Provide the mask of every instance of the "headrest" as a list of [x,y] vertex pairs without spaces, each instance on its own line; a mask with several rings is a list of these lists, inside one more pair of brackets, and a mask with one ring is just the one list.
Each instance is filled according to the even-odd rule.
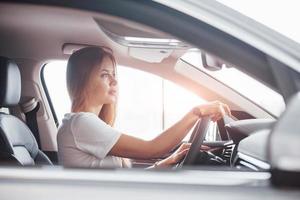
[[16,63],[11,60],[7,58],[3,57],[0,56],[0,107],[3,107],[14,106],[18,104],[20,99],[21,93],[21,77],[19,69]]

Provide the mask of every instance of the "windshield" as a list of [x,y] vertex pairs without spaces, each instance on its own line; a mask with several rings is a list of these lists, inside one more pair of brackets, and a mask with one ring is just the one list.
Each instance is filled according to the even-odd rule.
[[300,43],[300,29],[297,28],[300,15],[299,9],[300,3],[299,1],[292,0],[278,1],[267,0],[263,1],[259,0],[216,0],[220,3],[235,10],[272,29],[299,43]]
[[233,67],[223,64],[221,69],[216,71],[212,71],[204,68],[201,56],[201,50],[192,49],[182,56],[181,59],[216,79],[234,90],[243,96],[244,96],[262,108],[270,113],[275,116],[279,116],[285,108],[284,98],[278,93],[257,80],[244,73]]

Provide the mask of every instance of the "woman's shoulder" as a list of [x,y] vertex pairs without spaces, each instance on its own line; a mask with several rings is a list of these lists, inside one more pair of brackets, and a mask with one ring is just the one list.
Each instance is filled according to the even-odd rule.
[[95,114],[87,112],[80,112],[76,113],[66,113],[64,116],[63,121],[79,121],[89,119],[93,120],[97,119],[95,120],[100,120]]
[[65,114],[63,120],[62,118],[62,123],[60,127],[61,128],[67,126],[78,126],[81,124],[85,124],[104,123],[99,117],[92,113],[86,112],[79,112],[77,113],[67,113]]
[[102,125],[106,126],[107,124],[95,114],[94,113],[86,112],[80,112],[76,113],[70,113],[65,115],[66,120],[68,120],[72,127],[73,126],[79,126],[80,124],[85,125]]

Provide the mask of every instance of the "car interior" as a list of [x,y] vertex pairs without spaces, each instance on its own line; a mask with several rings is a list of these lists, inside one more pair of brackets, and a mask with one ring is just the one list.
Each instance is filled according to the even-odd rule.
[[[178,38],[162,31],[124,18],[97,12],[51,6],[7,3],[0,2],[0,9],[0,105],[1,109],[0,120],[0,159],[1,165],[24,166],[59,165],[57,161],[57,151],[56,136],[59,125],[42,76],[43,65],[55,60],[67,60],[71,53],[86,46],[106,46],[112,49],[117,60],[118,64],[151,73],[164,78],[181,86],[208,101],[218,100],[228,104],[232,111],[233,118],[226,116],[217,122],[218,132],[220,139],[216,141],[205,141],[204,137],[211,123],[209,118],[202,118],[194,127],[189,140],[193,145],[184,160],[177,164],[174,168],[202,166],[219,166],[237,170],[265,171],[271,169],[266,149],[269,136],[280,114],[271,112],[210,75],[182,59],[185,54],[196,49],[201,54],[203,67],[210,71],[220,70],[225,63],[234,67],[237,66],[229,61],[224,61],[204,49],[197,49],[197,45],[190,42],[182,41]],[[136,160],[133,167],[147,167],[157,160]],[[198,151],[202,144],[212,147],[213,151]],[[256,80],[270,82],[275,80],[266,78]]]

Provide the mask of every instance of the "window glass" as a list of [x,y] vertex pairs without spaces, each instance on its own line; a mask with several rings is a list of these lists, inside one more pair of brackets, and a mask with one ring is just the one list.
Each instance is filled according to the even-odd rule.
[[61,124],[61,122],[65,113],[69,113],[70,111],[71,103],[68,94],[66,84],[66,68],[67,62],[65,61],[54,61],[45,65],[43,73],[44,73],[44,78],[47,89],[57,117],[58,119],[58,123]]
[[119,93],[117,116],[115,127],[119,130],[127,134],[146,139],[151,139],[163,130],[162,123],[162,80],[160,77],[141,71],[126,67],[118,66],[117,73],[118,73]]
[[210,75],[249,99],[258,105],[274,115],[278,117],[285,108],[284,98],[278,93],[260,82],[244,73],[233,67],[227,66],[224,63],[221,70],[213,71],[207,69],[203,67],[201,55],[201,51],[194,49],[187,53],[181,58],[188,63],[202,71]]

